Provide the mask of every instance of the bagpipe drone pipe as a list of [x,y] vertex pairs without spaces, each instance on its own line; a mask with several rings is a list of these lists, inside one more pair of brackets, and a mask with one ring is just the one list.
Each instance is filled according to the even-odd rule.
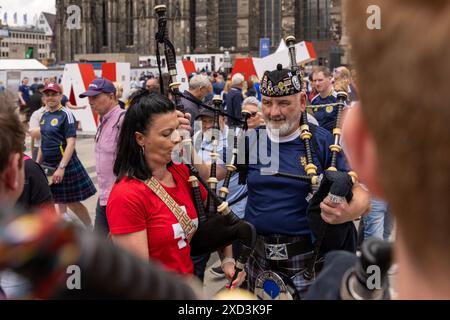
[[[235,278],[243,268],[256,243],[256,231],[251,224],[238,218],[229,207],[225,196],[219,197],[216,188],[218,182],[216,176],[217,160],[218,154],[217,150],[218,136],[213,134],[213,142],[214,150],[211,156],[211,173],[207,182],[200,177],[198,170],[191,164],[192,142],[190,138],[185,138],[181,141],[183,152],[183,163],[190,169],[190,176],[189,181],[192,187],[194,202],[199,219],[199,226],[190,243],[192,256],[216,251],[236,241],[241,243],[241,253],[236,262]],[[179,91],[180,84],[177,80],[176,55],[174,47],[168,38],[166,10],[166,5],[157,5],[154,9],[158,17],[158,30],[155,36],[156,40],[156,53],[159,67],[161,71],[160,62],[159,44],[164,46],[164,53],[170,78],[169,88],[174,98],[177,110],[184,112],[184,108],[180,97],[191,100]],[[227,117],[232,117],[220,110],[221,101],[220,97],[214,97],[214,108],[201,103],[202,107],[210,109],[214,112],[214,133],[218,131],[219,113]],[[200,190],[200,183],[204,186],[208,192],[207,209],[203,205]],[[227,176],[221,194],[227,189],[230,177],[234,165],[232,161],[227,168]],[[231,118],[240,122],[246,129],[246,120]]]

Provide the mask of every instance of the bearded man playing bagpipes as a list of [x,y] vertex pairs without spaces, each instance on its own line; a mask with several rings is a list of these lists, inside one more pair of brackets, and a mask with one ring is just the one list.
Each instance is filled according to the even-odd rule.
[[[249,259],[247,266],[248,289],[252,291],[261,299],[301,299],[318,272],[323,255],[329,251],[338,249],[356,252],[356,231],[352,221],[366,213],[369,207],[369,194],[359,184],[356,179],[356,174],[350,172],[347,162],[339,144],[341,116],[346,97],[345,92],[341,92],[341,105],[334,136],[324,129],[308,123],[306,113],[306,94],[302,91],[301,74],[296,66],[295,59],[294,39],[290,37],[289,46],[292,63],[291,69],[283,69],[282,65],[278,65],[276,70],[265,72],[261,82],[262,112],[266,125],[266,133],[260,128],[258,143],[249,143],[249,162],[246,166],[247,176],[248,200],[244,219],[254,225],[258,234],[255,249]],[[270,161],[265,161],[261,155],[267,155]]]

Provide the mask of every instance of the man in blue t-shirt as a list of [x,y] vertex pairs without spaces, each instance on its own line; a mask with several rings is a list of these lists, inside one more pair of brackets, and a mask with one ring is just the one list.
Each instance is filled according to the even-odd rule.
[[33,83],[30,87],[30,89],[33,95],[37,92],[39,84],[39,80],[36,76],[34,79],[33,77]]
[[[329,69],[322,66],[317,68],[313,72],[312,77],[316,90],[317,88],[318,94],[312,98],[311,103],[312,106],[316,105],[320,105],[333,104],[337,102],[337,96],[332,84],[332,75]],[[319,123],[320,126],[329,131],[332,132],[332,131],[336,124],[337,112],[338,108],[332,105],[315,108],[313,106],[313,114]]]
[[22,80],[22,84],[20,85],[18,90],[19,104],[22,107],[20,108],[25,108],[30,98],[30,86],[28,86],[29,79],[26,77]]
[[[285,276],[283,280],[296,290],[298,298],[304,294],[310,283],[303,278],[302,272],[312,255],[314,237],[306,219],[306,212],[308,205],[307,198],[311,191],[311,187],[309,183],[293,179],[264,174],[268,170],[298,175],[306,175],[304,167],[306,163],[304,142],[300,138],[300,118],[306,107],[306,94],[301,91],[301,82],[296,74],[278,65],[277,70],[265,73],[261,83],[262,103],[262,111],[267,130],[258,130],[255,135],[259,136],[257,143],[250,142],[248,173],[247,179],[248,197],[245,215],[245,219],[254,225],[258,235],[256,247],[249,260],[247,267],[249,289],[254,290],[259,297],[280,298],[274,291],[268,292],[267,287],[270,276],[265,271],[274,271]],[[369,195],[356,183],[352,189],[354,196],[350,203],[345,202],[335,203],[327,196],[320,205],[322,219],[329,224],[340,224],[351,221],[365,213],[369,207]],[[319,175],[330,166],[331,154],[329,147],[333,142],[333,138],[327,130],[310,124],[312,134],[311,145],[313,161]],[[343,154],[339,153],[336,166],[339,171],[349,171]]]

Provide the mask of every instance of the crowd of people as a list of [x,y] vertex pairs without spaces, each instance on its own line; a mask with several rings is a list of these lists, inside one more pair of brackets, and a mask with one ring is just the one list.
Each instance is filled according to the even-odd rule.
[[[170,208],[145,183],[153,177],[198,226],[195,208],[190,195],[189,172],[184,165],[172,163],[172,155],[182,139],[173,137],[183,125],[192,135],[194,148],[200,161],[197,165],[204,179],[208,179],[211,160],[214,112],[201,106],[204,102],[213,106],[211,95],[222,100],[222,111],[239,119],[243,110],[249,112],[248,127],[256,132],[267,131],[267,143],[257,147],[276,145],[282,159],[291,159],[281,164],[280,171],[300,174],[304,170],[298,160],[304,152],[298,132],[300,115],[309,106],[308,118],[314,128],[315,143],[314,162],[322,173],[331,157],[328,148],[333,140],[323,121],[333,122],[336,112],[323,108],[313,109],[315,104],[336,103],[336,97],[333,82],[343,80],[336,78],[324,67],[315,67],[312,73],[312,82],[294,90],[275,93],[266,82],[255,90],[253,80],[246,81],[242,74],[236,73],[225,82],[221,74],[192,74],[182,100],[186,114],[177,113],[167,90],[165,96],[161,95],[159,78],[146,79],[145,87],[135,91],[124,107],[119,104],[120,86],[106,79],[95,79],[79,98],[88,98],[91,108],[101,117],[95,139],[96,169],[99,192],[94,225],[82,201],[94,195],[97,191],[77,156],[75,148],[76,136],[75,120],[70,110],[62,105],[63,94],[61,86],[53,82],[37,86],[34,96],[40,98],[42,104],[30,117],[29,131],[35,142],[30,154],[46,170],[51,170],[50,185],[51,198],[61,215],[67,213],[67,208],[73,211],[86,226],[141,257],[159,261],[169,270],[181,273],[194,274],[203,281],[209,254],[191,257],[186,232]],[[308,185],[297,181],[285,181],[261,173],[261,168],[268,166],[256,158],[256,163],[248,165],[246,178],[239,184],[239,173],[233,174],[230,181],[228,202],[238,217],[252,223],[256,228],[258,240],[245,272],[241,272],[234,284],[254,291],[258,275],[267,270],[274,270],[286,275],[302,298],[310,283],[302,278],[302,272],[312,254],[314,237],[306,222]],[[355,184],[354,199],[346,208],[324,201],[323,219],[330,223],[341,223],[357,219],[368,211],[368,192]],[[232,138],[240,126],[239,121],[221,115],[219,119],[220,139],[217,150],[223,151],[219,158],[218,177],[224,178]],[[211,270],[216,276],[232,279],[234,273],[235,260],[239,255],[239,244],[235,243],[219,251],[224,263]],[[282,263],[274,264],[264,251],[265,246],[281,242],[295,244],[302,243],[300,251],[293,253]],[[289,80],[289,69],[277,69],[266,75],[273,87]],[[366,237],[374,236],[381,226],[378,218],[376,225],[365,227]],[[337,169],[348,171],[348,165],[342,153]],[[357,243],[346,249],[355,252]],[[318,92],[311,100],[309,91]],[[260,154],[259,150],[253,149],[249,153]],[[203,200],[206,201],[206,191],[202,190]],[[341,67],[342,74],[349,70]]]
[[[124,105],[119,105],[120,85],[103,78],[94,79],[80,98],[88,98],[90,106],[100,117],[95,143],[96,168],[99,192],[94,225],[86,208],[81,202],[98,192],[76,153],[76,121],[69,108],[63,105],[63,88],[53,81],[34,87],[34,95],[29,95],[28,79],[24,79],[18,95],[19,106],[33,106],[33,112],[29,113],[30,133],[37,145],[32,143],[29,156],[23,157],[25,135],[11,114],[0,110],[0,123],[6,131],[0,137],[0,203],[19,204],[29,210],[56,206],[58,214],[64,214],[69,207],[86,226],[121,247],[146,261],[157,261],[168,271],[203,281],[207,262],[212,252],[200,256],[192,254],[191,241],[199,227],[198,200],[205,205],[208,200],[208,191],[199,183],[200,199],[192,198],[195,183],[191,167],[177,160],[192,139],[190,159],[201,180],[209,181],[213,163],[219,190],[230,167],[227,201],[237,217],[251,223],[256,233],[256,242],[242,271],[237,261],[241,248],[238,241],[218,249],[221,263],[214,273],[233,281],[229,286],[245,288],[261,298],[281,298],[280,292],[267,289],[267,279],[277,283],[277,289],[296,299],[308,298],[309,289],[316,283],[306,273],[312,260],[314,273],[320,275],[327,252],[321,251],[316,262],[318,234],[313,230],[307,215],[313,191],[310,182],[266,173],[273,168],[288,175],[310,175],[311,167],[318,176],[330,170],[342,172],[356,171],[359,176],[351,186],[351,199],[327,196],[320,202],[320,220],[331,226],[351,225],[339,234],[341,242],[335,244],[335,249],[356,253],[361,242],[373,237],[386,240],[393,239],[393,216],[396,220],[395,258],[398,265],[398,297],[403,298],[449,298],[448,273],[448,202],[440,195],[448,189],[448,129],[445,105],[432,90],[416,91],[423,76],[436,72],[445,78],[447,65],[429,60],[426,67],[421,63],[429,56],[428,41],[419,40],[412,44],[407,41],[427,31],[422,27],[412,28],[408,22],[413,18],[424,26],[433,21],[433,44],[445,52],[449,52],[445,32],[448,21],[440,12],[450,10],[448,2],[440,1],[417,4],[424,10],[406,11],[403,17],[395,15],[394,11],[408,8],[407,1],[387,2],[379,1],[386,13],[383,32],[379,34],[359,28],[365,21],[365,0],[348,9],[354,19],[349,25],[354,45],[357,74],[343,65],[332,70],[318,65],[303,80],[296,72],[281,66],[266,71],[260,81],[238,73],[228,76],[217,73],[192,74],[181,102],[185,112],[177,111],[175,98],[168,89],[168,81],[153,77],[142,80]],[[242,112],[247,114],[246,132],[238,151],[248,155],[243,163],[227,163],[235,150],[234,136],[243,133]],[[10,284],[2,285],[7,297],[16,297],[28,286],[23,280],[5,275]],[[343,91],[347,94],[346,107],[340,120],[338,94]],[[434,126],[427,137],[417,131],[431,117]],[[334,154],[335,136],[342,131],[342,151]],[[414,47],[405,60],[403,49],[407,44]],[[218,114],[212,110],[217,101],[222,101]],[[392,76],[380,81],[379,75],[384,72]],[[410,81],[403,78],[408,69]],[[405,119],[405,106],[411,116]],[[422,157],[413,157],[419,149]],[[412,62],[420,68],[410,68]],[[32,101],[35,96],[42,104]],[[359,220],[359,239],[356,224]],[[405,82],[412,86],[398,85]]]
[[[50,188],[51,198],[60,214],[67,214],[67,208],[73,211],[88,229],[92,229],[141,257],[160,261],[169,270],[181,273],[194,274],[203,281],[209,255],[191,256],[185,231],[167,205],[144,182],[153,177],[198,226],[195,209],[190,195],[189,172],[185,166],[173,164],[172,154],[182,139],[174,137],[182,122],[192,136],[197,157],[202,160],[196,165],[207,181],[211,160],[214,113],[200,106],[204,103],[212,105],[212,96],[222,99],[222,111],[236,118],[219,117],[220,141],[217,147],[224,152],[219,158],[218,177],[224,177],[233,135],[240,126],[241,113],[245,109],[249,114],[248,127],[256,132],[268,131],[267,145],[277,144],[281,158],[290,158],[289,162],[281,162],[280,171],[302,174],[303,169],[298,160],[304,152],[298,133],[300,114],[310,107],[308,117],[317,140],[314,161],[320,172],[326,169],[330,156],[328,146],[332,143],[330,134],[336,115],[334,81],[342,81],[336,74],[332,75],[326,67],[315,67],[311,75],[312,82],[294,90],[275,92],[266,82],[255,90],[255,79],[246,80],[240,72],[230,76],[225,83],[222,74],[194,74],[190,76],[188,89],[182,101],[186,114],[176,113],[169,92],[162,96],[159,77],[151,77],[145,81],[145,88],[137,89],[124,106],[119,103],[121,85],[102,78],[94,80],[79,98],[88,98],[91,108],[101,117],[95,139],[96,169],[99,192],[94,225],[82,201],[94,195],[97,190],[76,154],[76,120],[68,108],[62,105],[63,96],[62,87],[53,81],[35,87],[36,92],[30,97],[41,100],[30,117],[29,132],[34,141],[30,154],[44,169],[50,171]],[[314,237],[306,222],[308,184],[261,175],[261,168],[268,166],[256,158],[256,163],[248,165],[246,178],[239,184],[239,173],[234,173],[230,181],[228,201],[237,216],[253,224],[258,234],[257,244],[246,269],[233,284],[254,291],[258,275],[267,270],[275,270],[285,275],[302,298],[310,283],[302,278],[302,272],[312,254]],[[368,211],[368,193],[356,184],[352,201],[346,208],[324,201],[323,216],[328,223],[341,223],[359,218]],[[265,246],[281,242],[295,244],[302,243],[301,250],[275,266],[264,250]],[[216,276],[233,278],[235,260],[239,255],[239,244],[235,243],[219,252],[224,263],[211,270]],[[277,69],[266,75],[273,87],[290,80],[288,69]],[[364,229],[367,237],[378,235],[381,223],[378,219]],[[337,169],[349,171],[347,163],[342,153]],[[314,108],[314,104],[332,104],[331,108]],[[349,73],[347,68],[341,66],[339,75]],[[259,150],[253,148],[249,153],[259,154]],[[355,252],[357,243],[347,249]],[[272,188],[279,184],[279,193]],[[203,189],[202,194],[206,202],[206,193]],[[28,85],[25,78],[22,86]],[[345,84],[350,88],[351,82]]]

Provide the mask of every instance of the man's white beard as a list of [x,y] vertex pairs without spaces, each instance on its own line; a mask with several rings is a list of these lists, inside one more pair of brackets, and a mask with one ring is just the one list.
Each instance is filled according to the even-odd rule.
[[296,116],[291,119],[297,119],[297,117],[299,121],[295,120],[290,123],[285,119],[282,125],[274,125],[275,121],[271,121],[271,120],[265,117],[264,118],[264,119],[266,123],[266,128],[274,134],[278,134],[279,137],[283,137],[287,136],[291,133],[292,133],[293,129],[299,125],[300,121],[301,112]]
[[287,136],[294,127],[295,124],[294,123],[290,124],[286,121],[280,126],[278,127],[272,123],[274,122],[272,121],[268,120],[270,121],[266,121],[266,125],[267,129],[275,134],[277,132],[279,137]]
[[267,117],[263,116],[264,119],[266,124],[266,128],[274,134],[278,134],[279,137],[283,137],[287,136],[292,132],[295,127],[299,126],[301,114],[301,110],[296,110],[293,112],[299,113],[292,117],[293,121],[289,123],[286,118],[283,123],[284,124],[278,125],[278,127],[273,123],[276,122],[271,120]]

